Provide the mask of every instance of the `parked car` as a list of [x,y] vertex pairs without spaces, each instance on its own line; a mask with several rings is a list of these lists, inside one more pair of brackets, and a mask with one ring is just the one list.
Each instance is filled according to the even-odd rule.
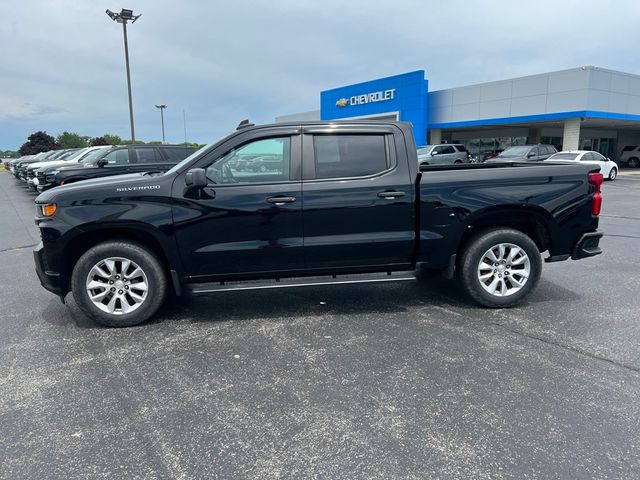
[[556,161],[573,162],[585,164],[597,165],[604,178],[612,181],[616,179],[618,174],[618,166],[615,162],[595,151],[576,150],[574,151],[565,151],[559,152],[549,157],[546,161]]
[[468,163],[471,157],[467,151],[465,146],[461,144],[441,144],[437,145],[426,145],[417,149],[418,159],[420,165],[434,165],[457,164]]
[[542,161],[546,159],[557,152],[556,147],[549,145],[537,144],[539,145],[525,145],[508,147],[495,157],[486,160],[485,163],[504,162],[533,162]]
[[640,167],[640,146],[634,145],[630,145],[624,147],[621,153],[619,160],[621,164],[624,164],[632,168],[636,168]]
[[31,159],[23,161],[18,162],[14,168],[14,176],[20,180],[25,183],[27,182],[27,169],[30,164],[38,162],[50,160],[54,160],[66,153],[66,150],[53,150],[43,154],[42,157],[37,158],[37,156]]
[[[179,295],[187,289],[198,294],[234,290],[342,283],[412,280],[416,266],[442,270],[449,279],[457,272],[464,290],[477,302],[488,307],[508,307],[528,296],[542,275],[542,252],[548,251],[547,263],[600,255],[598,226],[602,176],[593,165],[545,162],[525,164],[477,164],[430,166],[420,173],[411,124],[400,122],[351,121],[295,123],[244,127],[216,143],[198,151],[164,173],[152,175],[140,173],[88,180],[42,193],[36,200],[37,220],[43,241],[34,250],[37,273],[43,286],[63,299],[71,291],[81,311],[105,326],[131,326],[150,318],[161,306],[169,288]],[[237,176],[230,163],[244,151],[270,151],[282,159],[282,169],[276,173]]]
[[196,148],[176,145],[129,145],[127,146],[118,146],[107,149],[91,159],[84,159],[77,165],[58,168],[50,182],[51,186],[65,185],[83,180],[116,175],[138,172],[157,171],[161,172],[167,170],[194,152]]
[[106,151],[114,147],[107,144],[107,146],[99,146],[89,147],[78,152],[73,156],[62,162],[55,161],[42,163],[42,166],[35,171],[35,176],[33,183],[39,192],[52,188],[55,177],[61,167],[78,167],[82,165],[89,164]]
[[258,156],[247,162],[248,163],[244,166],[244,170],[256,172],[282,171],[282,156]]
[[36,162],[27,164],[26,171],[26,180],[30,189],[36,190],[37,181],[36,178],[36,171],[40,168],[49,166],[65,164],[66,161],[69,161],[88,149],[74,148],[73,149],[69,149],[60,154],[53,160],[48,159],[42,162]]

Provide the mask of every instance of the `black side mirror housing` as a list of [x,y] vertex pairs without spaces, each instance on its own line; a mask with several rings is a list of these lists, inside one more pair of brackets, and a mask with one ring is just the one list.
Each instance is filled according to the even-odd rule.
[[527,158],[531,158],[535,156],[536,154],[532,152],[528,154],[527,157]]
[[99,167],[103,167],[108,164],[108,162],[104,157],[96,162],[96,166]]
[[185,178],[185,183],[187,187],[192,188],[203,188],[207,186],[208,182],[205,169],[201,168],[195,168],[187,171]]

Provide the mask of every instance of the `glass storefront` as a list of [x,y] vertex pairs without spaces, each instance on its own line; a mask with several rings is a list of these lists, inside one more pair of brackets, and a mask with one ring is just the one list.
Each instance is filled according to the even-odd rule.
[[461,141],[454,140],[453,143],[463,143],[472,156],[477,157],[481,160],[495,156],[506,148],[511,146],[524,145],[527,143],[527,137],[523,136],[515,136],[511,137],[499,137],[477,138]]
[[600,153],[606,157],[614,158],[616,154],[616,138],[590,138],[580,137],[580,150],[589,150],[596,151]]

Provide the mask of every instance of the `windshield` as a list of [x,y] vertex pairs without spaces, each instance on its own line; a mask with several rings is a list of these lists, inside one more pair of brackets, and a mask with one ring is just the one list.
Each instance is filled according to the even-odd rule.
[[514,157],[525,157],[529,151],[530,147],[522,146],[518,146],[514,147],[510,147],[504,150],[499,156],[503,158]]
[[431,145],[426,145],[428,146],[421,147],[417,149],[417,154],[420,155],[428,154],[433,148],[433,146]]
[[71,150],[61,155],[56,159],[58,160],[66,160],[70,158],[75,155],[78,151],[77,149],[73,149],[75,150]]
[[81,149],[71,152],[69,156],[61,158],[67,161],[76,160],[86,153],[87,152],[89,148],[87,147],[82,149]]
[[103,148],[92,150],[85,154],[79,161],[81,163],[91,163],[100,156],[104,154],[106,152],[110,151],[112,147],[110,148]]
[[182,167],[187,164],[202,152],[210,147],[215,144],[209,144],[197,150],[180,162],[167,171],[166,174],[171,174],[176,172]]
[[579,154],[575,153],[558,153],[549,157],[548,160],[575,160]]

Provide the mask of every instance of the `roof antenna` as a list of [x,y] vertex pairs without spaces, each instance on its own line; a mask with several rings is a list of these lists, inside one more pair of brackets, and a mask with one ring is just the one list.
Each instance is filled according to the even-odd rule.
[[237,130],[253,126],[256,124],[250,123],[248,119],[243,119],[238,125],[236,129]]

